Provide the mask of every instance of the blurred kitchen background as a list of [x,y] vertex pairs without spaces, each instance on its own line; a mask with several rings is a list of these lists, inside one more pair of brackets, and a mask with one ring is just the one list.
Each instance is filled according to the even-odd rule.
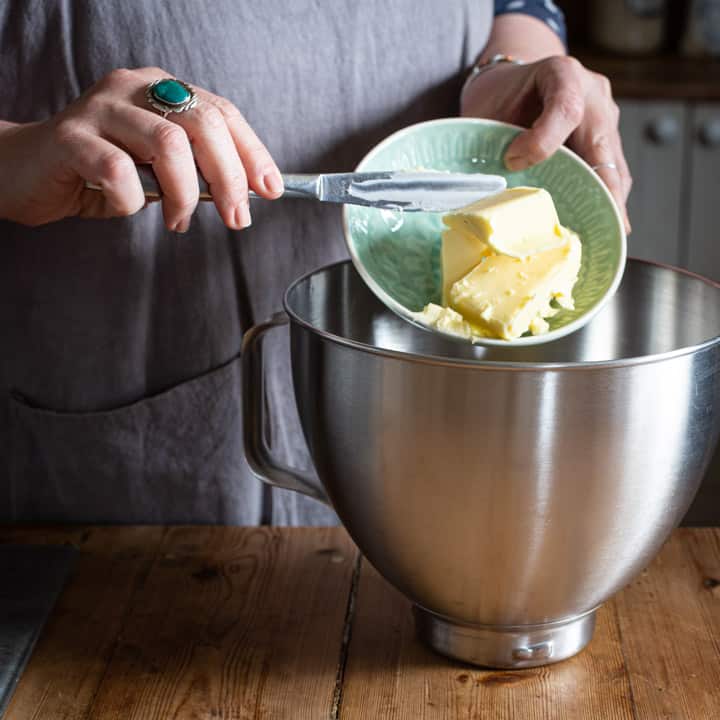
[[[609,77],[621,112],[620,129],[634,184],[628,205],[633,231],[628,241],[628,253],[633,256],[676,265],[720,281],[720,233],[717,226],[720,213],[720,0],[555,0],[565,12],[569,31],[570,51],[588,67]],[[720,524],[720,452],[718,448],[699,494],[685,519],[686,524]]]

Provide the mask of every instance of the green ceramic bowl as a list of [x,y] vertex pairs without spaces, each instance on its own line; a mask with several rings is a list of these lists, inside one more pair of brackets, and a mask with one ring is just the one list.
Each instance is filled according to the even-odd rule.
[[[608,190],[596,173],[573,152],[563,147],[549,159],[525,171],[511,172],[505,168],[502,159],[506,149],[521,128],[508,124],[484,119],[450,118],[416,124],[398,131],[373,148],[358,165],[357,171],[426,169],[499,174],[505,176],[509,187],[524,185],[546,188],[553,197],[561,223],[579,234],[583,248],[582,266],[574,289],[575,311],[563,310],[549,320],[550,332],[539,336],[526,335],[513,341],[483,338],[476,342],[486,345],[527,345],[547,342],[571,333],[586,324],[614,294],[621,280],[626,260],[626,238],[620,214]],[[440,213],[403,213],[346,204],[343,217],[345,237],[354,265],[372,291],[392,310],[416,325],[410,313],[420,311],[429,302],[439,303],[441,291],[440,235],[443,227]]]

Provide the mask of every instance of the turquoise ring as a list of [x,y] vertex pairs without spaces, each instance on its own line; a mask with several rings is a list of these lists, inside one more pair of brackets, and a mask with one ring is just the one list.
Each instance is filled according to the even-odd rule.
[[197,105],[198,98],[192,87],[186,83],[174,78],[162,78],[151,83],[147,86],[145,94],[148,103],[165,117],[172,112],[180,113],[189,110]]

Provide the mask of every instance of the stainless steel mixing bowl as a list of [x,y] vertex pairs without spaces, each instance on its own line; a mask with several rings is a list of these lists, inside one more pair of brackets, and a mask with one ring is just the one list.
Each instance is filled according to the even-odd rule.
[[[474,348],[412,327],[382,306],[347,262],[321,269],[295,282],[285,296],[286,313],[248,332],[243,349],[246,454],[256,475],[267,482],[329,500],[360,549],[381,574],[414,602],[419,635],[439,652],[473,663],[499,667],[527,667],[561,660],[578,652],[592,637],[595,609],[647,565],[685,513],[697,489],[720,433],[720,286],[687,273],[639,261],[630,261],[621,288],[610,304],[584,329],[556,342],[523,348]],[[322,487],[314,477],[275,463],[263,440],[262,344],[258,341],[266,330],[289,321],[295,394],[304,432]]]

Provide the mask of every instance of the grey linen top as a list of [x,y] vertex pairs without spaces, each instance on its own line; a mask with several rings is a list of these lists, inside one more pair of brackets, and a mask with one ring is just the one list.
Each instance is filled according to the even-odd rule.
[[[280,308],[285,287],[298,275],[346,256],[338,207],[300,201],[253,201],[253,227],[240,233],[225,229],[211,206],[200,207],[187,235],[166,232],[156,205],[131,218],[102,221],[70,219],[34,229],[0,221],[0,522],[227,523],[323,524],[337,521],[332,511],[306,498],[262,487],[249,471],[242,452],[238,356],[244,330]],[[378,140],[401,127],[425,119],[456,114],[463,74],[485,42],[493,16],[490,0],[290,0],[136,1],[8,0],[0,4],[0,118],[20,122],[43,119],[58,111],[113,68],[155,65],[182,79],[228,97],[239,106],[285,172],[349,171]],[[292,399],[286,337],[281,334],[269,345],[268,400],[276,420],[269,429],[273,449],[291,464],[310,465]]]

